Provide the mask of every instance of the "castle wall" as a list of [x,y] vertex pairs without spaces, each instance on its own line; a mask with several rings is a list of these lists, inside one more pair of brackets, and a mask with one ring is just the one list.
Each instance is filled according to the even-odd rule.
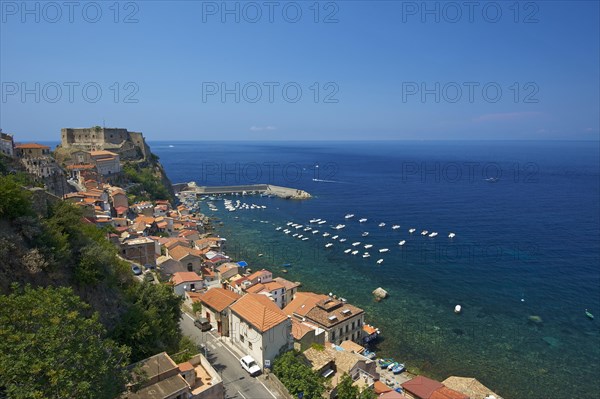
[[119,128],[103,128],[94,127],[90,128],[65,128],[61,129],[61,146],[64,148],[76,148],[87,151],[98,150],[109,150],[118,153],[123,160],[133,160],[144,159],[150,154],[150,150],[146,143],[142,133],[138,132],[128,132],[127,129]]

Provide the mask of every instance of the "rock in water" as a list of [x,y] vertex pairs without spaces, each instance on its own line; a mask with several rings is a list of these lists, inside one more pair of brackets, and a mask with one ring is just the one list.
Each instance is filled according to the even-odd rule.
[[528,317],[528,320],[533,323],[538,324],[542,324],[543,322],[542,318],[540,316],[536,315],[532,315]]
[[375,298],[378,302],[379,301],[386,298],[388,295],[387,291],[380,287],[379,287],[373,291],[374,296],[375,294]]

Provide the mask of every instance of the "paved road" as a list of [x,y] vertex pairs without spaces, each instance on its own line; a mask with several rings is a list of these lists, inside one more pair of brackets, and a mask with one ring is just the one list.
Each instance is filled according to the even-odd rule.
[[205,355],[210,363],[222,377],[225,389],[225,398],[252,399],[277,399],[259,380],[251,376],[241,367],[238,356],[229,351],[213,332],[201,332],[193,323],[193,319],[184,312],[180,324],[183,334],[189,337],[199,345],[204,345],[206,351]]

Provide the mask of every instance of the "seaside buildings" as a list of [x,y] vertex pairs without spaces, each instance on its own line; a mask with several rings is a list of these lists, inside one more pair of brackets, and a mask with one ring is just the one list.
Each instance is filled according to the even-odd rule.
[[343,341],[351,340],[362,345],[364,318],[364,311],[361,309],[342,300],[333,298],[326,295],[303,292],[298,292],[292,302],[283,309],[284,313],[296,319],[301,322],[320,328],[325,332],[325,340],[338,345]]
[[151,153],[149,148],[141,132],[131,132],[126,129],[120,128],[108,128],[96,126],[89,128],[65,128],[61,129],[61,149],[68,151],[80,150],[87,151],[96,151],[105,150],[119,155],[122,160],[139,160],[148,158]]
[[128,390],[121,395],[120,399],[223,399],[225,392],[222,379],[205,357],[200,354],[195,355],[187,362],[176,364],[167,353],[162,352],[130,366],[133,376],[133,381]]
[[14,157],[14,143],[13,136],[9,134],[5,133],[3,133],[0,128],[0,153],[10,157]]
[[261,368],[271,367],[276,356],[293,348],[293,339],[291,333],[291,320],[265,295],[248,293],[243,296],[230,307],[230,330],[231,342],[240,350],[252,356],[257,362]]

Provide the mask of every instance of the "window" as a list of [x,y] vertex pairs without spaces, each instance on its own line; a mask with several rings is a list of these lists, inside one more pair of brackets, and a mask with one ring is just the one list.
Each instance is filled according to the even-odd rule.
[[239,337],[240,337],[240,341],[243,342],[244,342],[244,338],[243,334],[240,334]]
[[332,334],[331,339],[332,341],[335,340],[336,334],[335,336],[335,331],[333,331]]
[[193,272],[193,265],[192,263],[188,263],[187,266],[187,270],[191,272],[192,270]]
[[352,330],[356,329],[355,328],[355,321],[353,321],[352,324]]
[[252,349],[252,342],[248,341],[248,345],[249,349]]
[[348,332],[349,331],[349,327],[348,323],[345,327],[345,331]]

